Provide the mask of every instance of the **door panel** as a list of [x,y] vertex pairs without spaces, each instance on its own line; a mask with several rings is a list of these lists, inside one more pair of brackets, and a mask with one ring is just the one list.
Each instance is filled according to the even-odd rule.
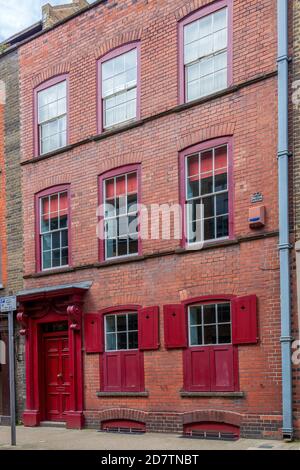
[[68,338],[64,336],[45,336],[44,339],[45,375],[45,408],[46,420],[53,421],[64,421],[64,413],[70,409],[70,363]]
[[212,389],[216,391],[234,391],[234,365],[233,348],[230,344],[230,346],[217,346],[212,348],[211,352],[212,358],[211,357],[212,371]]

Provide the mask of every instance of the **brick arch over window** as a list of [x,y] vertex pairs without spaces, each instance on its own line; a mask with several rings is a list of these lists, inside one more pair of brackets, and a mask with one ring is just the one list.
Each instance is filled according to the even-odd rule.
[[115,409],[111,409],[100,412],[99,416],[100,418],[100,422],[111,420],[126,420],[140,422],[146,424],[148,416],[148,414],[149,413],[138,410],[133,409],[117,408],[113,408]]
[[212,3],[214,2],[211,0],[194,0],[189,2],[180,8],[175,11],[175,16],[177,20],[178,21],[182,19],[191,13],[199,9]]
[[225,123],[216,125],[187,134],[181,137],[177,141],[177,150],[181,151],[200,143],[210,140],[215,139],[220,137],[231,136],[234,134],[235,127],[235,123]]
[[192,412],[183,413],[183,425],[188,424],[204,422],[211,422],[224,423],[240,427],[243,419],[243,415],[235,412],[219,410],[200,410]]
[[136,165],[141,164],[142,158],[142,153],[140,152],[132,152],[130,153],[126,153],[117,155],[116,157],[105,159],[102,163],[100,174],[106,173],[107,172],[111,170],[117,169],[124,166],[124,167],[128,165]]
[[35,88],[47,81],[57,76],[66,74],[70,72],[71,66],[69,62],[62,62],[45,70],[37,75],[33,76],[31,80],[33,88]]
[[100,45],[95,51],[95,59],[99,59],[106,54],[111,51],[124,45],[132,42],[139,41],[142,37],[143,29],[141,28],[139,29],[131,30],[115,36]]

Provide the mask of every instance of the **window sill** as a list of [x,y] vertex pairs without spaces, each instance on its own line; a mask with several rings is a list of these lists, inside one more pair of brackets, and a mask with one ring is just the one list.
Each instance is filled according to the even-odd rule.
[[98,263],[98,267],[102,267],[121,264],[129,263],[135,261],[143,260],[144,258],[144,256],[140,255],[136,254],[138,255],[134,255],[123,257],[113,259],[105,260],[104,260]]
[[204,244],[196,244],[193,246],[188,246],[176,249],[175,252],[178,254],[204,250],[211,249],[218,247],[234,245],[238,244],[239,242],[237,238],[226,238],[228,239],[215,240],[217,241],[204,242]]
[[180,396],[183,398],[192,398],[196,397],[201,398],[201,397],[206,398],[204,397],[211,398],[245,398],[245,393],[243,392],[194,392],[180,391]]
[[149,392],[148,391],[140,392],[100,392],[102,391],[96,393],[96,394],[98,398],[109,397],[147,397],[149,396]]

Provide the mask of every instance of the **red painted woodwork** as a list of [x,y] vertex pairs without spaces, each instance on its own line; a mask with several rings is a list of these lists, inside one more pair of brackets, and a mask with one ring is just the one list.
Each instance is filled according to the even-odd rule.
[[209,347],[197,347],[195,348],[189,348],[184,351],[184,389],[190,391],[210,391],[211,389],[210,364]]
[[70,410],[70,393],[71,383],[70,370],[70,359],[69,342],[67,336],[49,334],[44,336],[45,382],[45,416],[47,421],[65,421],[66,417],[66,412]]
[[165,346],[167,349],[187,347],[187,330],[186,317],[185,312],[184,305],[180,304],[175,304],[171,305],[164,305],[164,324]]
[[140,350],[155,350],[159,348],[159,307],[147,307],[139,309],[138,317],[139,327],[139,337],[138,341]]
[[184,434],[188,434],[192,435],[193,433],[198,431],[201,432],[213,432],[226,433],[230,433],[234,434],[236,438],[240,438],[240,427],[236,426],[230,424],[218,422],[200,422],[198,423],[193,423],[184,425]]
[[238,387],[238,369],[236,357],[237,352],[235,347],[230,345],[214,346],[190,347],[184,351],[184,389],[187,391],[197,391],[218,392],[235,391]]
[[102,389],[104,391],[118,392],[122,391],[127,392],[138,392],[144,390],[144,362],[143,353],[133,350],[127,350],[129,351],[106,352],[103,356],[103,371],[102,376],[103,380]]
[[98,314],[84,314],[84,322],[85,344],[85,349],[86,353],[102,353],[104,348],[103,329],[101,325],[101,321],[102,317]]
[[258,333],[257,310],[257,299],[256,295],[251,295],[249,296],[241,297],[233,299],[232,304],[232,340],[233,344],[256,344],[258,341]]
[[146,432],[146,427],[145,423],[137,422],[139,421],[125,420],[106,420],[108,421],[103,421],[101,424],[101,429],[105,431],[116,430],[134,430],[142,432]]

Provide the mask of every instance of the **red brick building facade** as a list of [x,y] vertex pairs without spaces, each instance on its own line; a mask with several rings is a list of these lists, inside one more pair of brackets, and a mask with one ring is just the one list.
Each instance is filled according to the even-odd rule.
[[[24,229],[24,274],[25,290],[19,297],[21,308],[19,316],[26,339],[27,399],[24,421],[26,425],[38,425],[42,420],[66,421],[69,427],[94,426],[145,426],[148,431],[178,431],[196,429],[228,430],[246,436],[279,437],[282,422],[279,285],[276,136],[277,123],[276,30],[276,2],[267,0],[257,2],[192,0],[138,1],[120,0],[100,2],[32,39],[19,49],[22,138],[22,178]],[[217,212],[206,231],[215,230],[203,248],[190,250],[182,240],[147,239],[135,244],[107,245],[105,251],[95,232],[98,222],[96,210],[103,197],[103,187],[109,195],[109,181],[114,181],[115,202],[122,185],[118,178],[126,173],[127,197],[137,191],[139,201],[148,207],[152,204],[179,204],[185,201],[184,179],[193,187],[213,173],[216,202],[219,198],[217,182],[225,172],[218,168],[218,156],[226,148],[228,162],[226,168],[229,207],[222,221]],[[126,93],[132,93],[136,107],[120,111],[114,88],[118,78],[104,94],[105,80],[111,76],[102,64],[112,63],[115,75],[118,64],[113,59],[126,55],[125,64],[133,58],[136,53],[136,78],[129,83]],[[45,90],[56,86],[56,101],[61,100],[62,112],[54,111],[59,131],[53,139],[47,137],[47,118],[42,118],[42,107],[50,105]],[[249,227],[249,211],[264,206],[266,218],[260,226]],[[55,249],[52,228],[54,211],[58,211],[60,242]],[[214,71],[202,75],[205,59],[214,61]],[[204,41],[213,41],[211,56],[200,57],[202,48],[211,49]],[[198,46],[189,49],[190,41],[199,41],[200,52],[193,56]],[[191,167],[200,163],[202,170],[192,177]],[[46,370],[58,377],[54,388]],[[212,308],[214,320],[206,320],[205,314]],[[133,173],[138,182],[130,186],[129,178]],[[227,46],[222,45],[222,33],[227,34]],[[121,344],[120,349],[109,345],[111,341]],[[115,100],[110,114],[108,99]],[[203,155],[212,149],[214,157]],[[226,62],[220,70],[218,60]]]

